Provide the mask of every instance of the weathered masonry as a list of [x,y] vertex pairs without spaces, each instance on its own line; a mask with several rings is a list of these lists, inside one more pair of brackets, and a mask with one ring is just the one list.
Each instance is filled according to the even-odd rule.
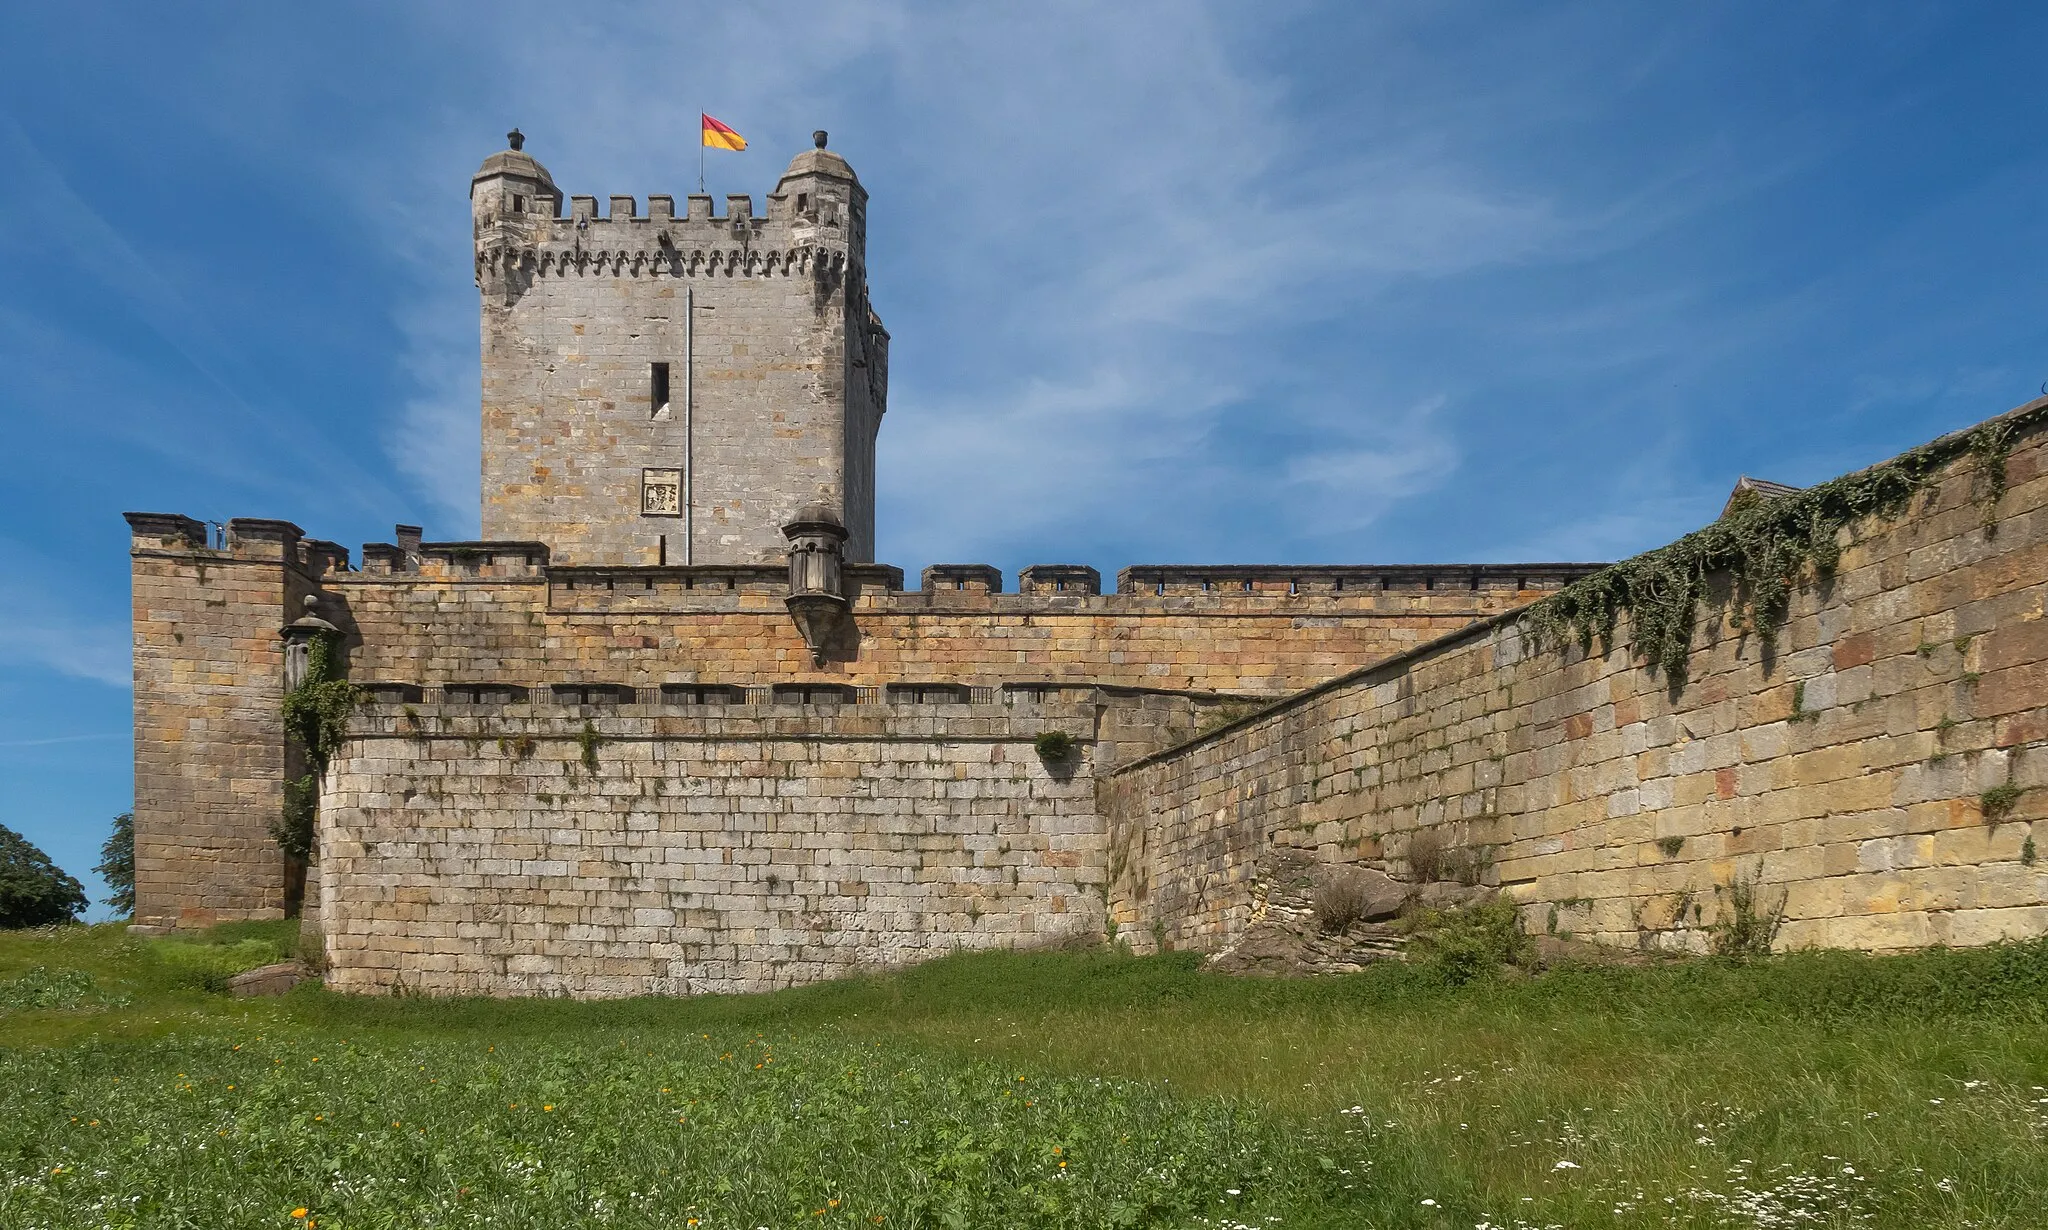
[[483,344],[483,534],[489,539],[546,541],[558,562],[651,565],[781,563],[784,526],[803,506],[819,503],[836,510],[848,532],[848,558],[872,560],[875,439],[886,404],[888,336],[868,303],[865,264],[866,193],[845,161],[825,147],[825,134],[793,161],[757,218],[747,195],[729,196],[724,216],[714,216],[710,196],[690,196],[680,216],[670,196],[651,196],[643,216],[632,196],[612,196],[602,218],[593,197],[563,197],[515,131],[510,148],[489,158],[471,183]]
[[[614,995],[764,989],[966,948],[1102,938],[1218,950],[1240,942],[1314,868],[1362,863],[1413,879],[1424,847],[1456,850],[1543,925],[1618,942],[1697,946],[1736,877],[1785,897],[1785,942],[1882,948],[2048,931],[2048,885],[2032,856],[2042,813],[2044,525],[2040,403],[2006,416],[1998,456],[1958,458],[1908,511],[1848,526],[1834,573],[1806,579],[1772,648],[1706,621],[1682,689],[1635,663],[1626,619],[1607,653],[1530,646],[1520,613],[1598,569],[1585,564],[1135,566],[1105,585],[1083,567],[930,567],[915,588],[873,556],[873,457],[887,386],[887,336],[867,298],[864,188],[819,133],[756,214],[749,200],[610,199],[565,198],[516,136],[471,181],[483,356],[483,542],[430,542],[413,526],[352,554],[282,521],[234,520],[218,541],[185,516],[130,513],[135,599],[138,923],[156,929],[317,911],[338,988],[446,993]],[[315,646],[336,652],[360,698],[323,773],[287,732],[282,711]],[[301,864],[276,837],[300,784],[318,800],[317,856]]]

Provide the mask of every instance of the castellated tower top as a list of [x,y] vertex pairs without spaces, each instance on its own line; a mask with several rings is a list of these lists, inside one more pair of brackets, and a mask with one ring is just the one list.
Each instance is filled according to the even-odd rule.
[[757,217],[751,195],[731,194],[721,216],[708,195],[690,195],[680,214],[671,195],[649,195],[643,215],[632,196],[611,196],[601,217],[596,197],[565,197],[515,129],[471,179],[476,281],[481,295],[483,462],[482,521],[485,538],[546,542],[558,561],[597,564],[739,564],[779,562],[786,547],[780,528],[799,508],[821,503],[844,521],[850,562],[872,559],[874,442],[886,404],[888,336],[868,301],[864,253],[867,192],[822,131],[792,160]]

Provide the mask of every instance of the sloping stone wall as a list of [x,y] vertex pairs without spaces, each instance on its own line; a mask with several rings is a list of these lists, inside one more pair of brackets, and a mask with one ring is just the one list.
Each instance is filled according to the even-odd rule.
[[1497,620],[1312,690],[1230,728],[1104,776],[1111,920],[1137,945],[1219,949],[1259,916],[1271,867],[1303,852],[1324,863],[1359,862],[1415,879],[1419,863],[1457,863],[1523,902],[1526,924],[1630,946],[1702,948],[1729,906],[1728,885],[1757,879],[1766,905],[1785,905],[1779,944],[1884,950],[1939,943],[1973,944],[2048,931],[2048,800],[2048,479],[2041,431],[2025,433],[2006,462],[2007,488],[1987,526],[1976,459],[1964,457],[1902,517],[1854,525],[1834,576],[1800,589],[1773,651],[1704,610],[1685,687],[1675,694],[1632,659],[1627,634],[1605,655],[1532,648],[1515,622]]

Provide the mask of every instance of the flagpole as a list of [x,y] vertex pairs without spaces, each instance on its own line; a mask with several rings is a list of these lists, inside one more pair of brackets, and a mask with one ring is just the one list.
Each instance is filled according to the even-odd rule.
[[703,138],[703,114],[700,109],[700,128],[698,145],[699,151],[699,195],[706,193],[705,182],[704,151],[705,145]]

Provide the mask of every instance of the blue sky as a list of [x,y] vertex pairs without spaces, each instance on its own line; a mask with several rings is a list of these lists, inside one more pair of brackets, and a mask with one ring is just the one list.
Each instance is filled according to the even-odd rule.
[[765,193],[814,127],[826,127],[872,193],[869,260],[874,299],[893,335],[891,404],[881,437],[880,556],[912,573],[929,562],[1093,562],[1572,560],[1619,558],[1709,521],[1739,473],[1806,484],[2029,400],[2048,377],[2042,271],[2048,267],[2048,102],[2029,71],[2048,24],[2041,7],[1951,4],[1206,4],[1182,0],[996,2],[324,5],[16,5],[0,56],[0,410],[9,460],[0,487],[0,817],[84,878],[111,817],[131,802],[125,509],[280,518],[352,546],[416,521],[435,539],[476,533],[477,345],[466,178],[514,124],[570,194],[689,192],[700,107],[751,138],[747,153],[712,155],[710,191]]

